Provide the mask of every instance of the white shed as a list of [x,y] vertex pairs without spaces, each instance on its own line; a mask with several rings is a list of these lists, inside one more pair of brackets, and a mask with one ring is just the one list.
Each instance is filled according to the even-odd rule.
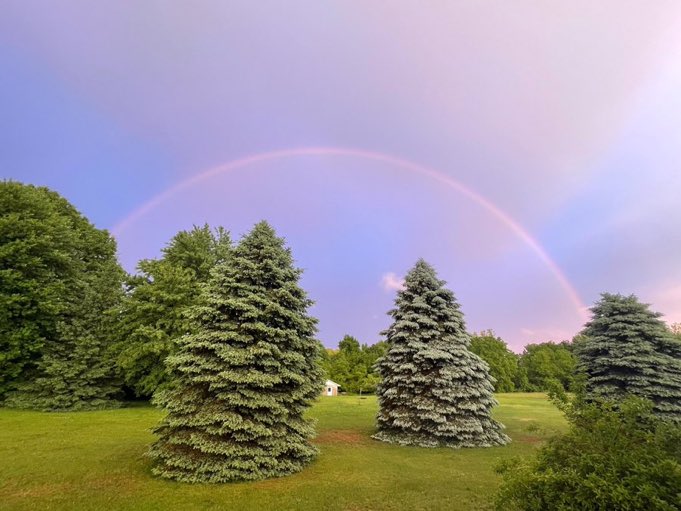
[[337,396],[340,385],[328,379],[325,383],[325,387],[323,393],[324,396]]

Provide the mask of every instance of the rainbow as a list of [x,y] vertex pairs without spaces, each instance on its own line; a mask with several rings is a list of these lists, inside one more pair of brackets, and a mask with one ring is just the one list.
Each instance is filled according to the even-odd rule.
[[115,236],[119,236],[130,226],[152,210],[183,190],[213,178],[213,177],[260,163],[279,159],[312,156],[341,156],[358,158],[380,162],[429,178],[442,184],[475,202],[496,218],[516,235],[539,259],[551,272],[576,309],[580,318],[585,319],[587,309],[576,290],[557,263],[549,255],[536,238],[532,235],[507,213],[483,196],[444,173],[408,160],[377,152],[351,148],[325,147],[302,147],[261,153],[230,161],[203,171],[175,184],[156,195],[132,212],[113,227],[112,232]]

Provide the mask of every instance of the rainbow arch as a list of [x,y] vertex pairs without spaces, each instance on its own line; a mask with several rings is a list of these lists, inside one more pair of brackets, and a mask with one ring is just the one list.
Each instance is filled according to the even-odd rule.
[[219,175],[247,167],[255,164],[279,159],[312,156],[341,156],[358,158],[380,162],[427,177],[444,185],[475,202],[496,218],[516,235],[541,261],[551,272],[575,308],[580,318],[586,319],[586,308],[578,293],[560,267],[550,256],[542,246],[523,226],[507,213],[483,196],[442,172],[414,162],[384,153],[352,148],[326,147],[302,147],[261,153],[240,158],[205,170],[175,184],[154,196],[124,218],[113,227],[112,232],[116,237],[149,212],[181,191]]

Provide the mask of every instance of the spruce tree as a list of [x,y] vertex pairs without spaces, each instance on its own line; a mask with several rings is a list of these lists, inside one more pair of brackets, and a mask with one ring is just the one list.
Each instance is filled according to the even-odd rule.
[[301,270],[295,268],[290,251],[267,223],[261,222],[237,245],[228,261],[214,268],[198,304],[191,309],[193,331],[180,339],[177,353],[167,359],[174,378],[173,388],[158,393],[155,401],[167,410],[167,416],[155,430],[159,438],[150,449],[154,474],[165,478],[188,482],[222,482],[260,479],[287,475],[301,470],[316,455],[316,449],[308,442],[314,433],[313,425],[303,414],[321,391],[320,346],[314,337],[317,321],[306,313],[311,302],[299,285]]
[[630,395],[647,398],[653,402],[655,413],[661,417],[681,421],[681,344],[660,319],[661,314],[651,311],[648,305],[640,302],[636,296],[604,293],[599,301],[591,309],[593,318],[585,325],[580,342],[574,346],[579,361],[578,369],[586,375],[586,393],[591,398],[620,401]]
[[375,438],[386,442],[427,447],[482,447],[502,445],[511,440],[502,432],[503,426],[491,417],[492,408],[497,404],[493,394],[493,379],[489,374],[489,367],[481,358],[469,350],[470,338],[466,332],[463,314],[451,291],[443,287],[445,282],[438,279],[435,270],[423,260],[419,260],[406,277],[404,290],[398,291],[395,309],[389,312],[394,321],[385,333],[388,343],[388,352],[377,364],[381,380],[377,390],[379,405]]

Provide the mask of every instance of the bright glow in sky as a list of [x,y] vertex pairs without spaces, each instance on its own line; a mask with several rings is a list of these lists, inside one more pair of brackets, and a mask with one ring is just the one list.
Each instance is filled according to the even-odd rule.
[[[43,2],[5,0],[0,18],[0,112],[0,165],[2,177],[49,186],[63,194],[101,228],[116,229],[120,259],[129,271],[141,257],[154,257],[175,231],[205,222],[224,225],[238,238],[260,219],[267,218],[290,243],[320,319],[320,338],[331,347],[347,332],[369,343],[377,341],[401,278],[419,256],[432,262],[460,300],[471,330],[493,329],[519,351],[525,342],[570,339],[585,319],[575,302],[592,303],[602,291],[636,293],[672,322],[681,320],[681,5],[678,1],[468,2],[314,2],[108,2],[64,1],[49,6]],[[355,152],[387,155],[385,159],[351,156],[341,151],[264,159],[199,180],[193,177],[251,156],[313,147],[350,148]],[[399,160],[437,172],[439,180],[394,163]]]

